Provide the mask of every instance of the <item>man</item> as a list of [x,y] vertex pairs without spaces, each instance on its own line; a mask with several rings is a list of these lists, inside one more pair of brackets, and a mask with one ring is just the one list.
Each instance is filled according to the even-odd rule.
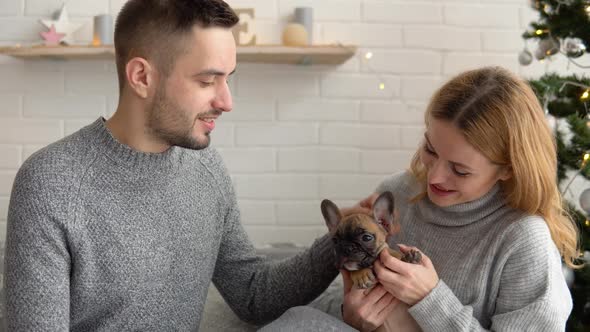
[[274,319],[291,307],[309,302],[322,292],[338,274],[328,236],[318,239],[308,251],[290,260],[272,264],[257,256],[240,223],[237,203],[230,179],[217,152],[208,146],[217,118],[233,108],[227,81],[237,65],[235,43],[230,29],[239,21],[234,12],[221,0],[129,0],[122,9],[115,28],[115,43],[120,95],[117,111],[107,122],[101,118],[74,134],[48,146],[32,156],[23,164],[15,180],[9,208],[5,265],[8,331],[167,331],[197,330],[211,280],[234,311],[244,320],[258,324]]

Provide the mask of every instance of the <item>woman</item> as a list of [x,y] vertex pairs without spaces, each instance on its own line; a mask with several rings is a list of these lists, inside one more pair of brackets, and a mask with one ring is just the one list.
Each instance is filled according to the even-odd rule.
[[[423,143],[412,159],[410,170],[387,179],[377,188],[377,192],[350,209],[342,209],[345,215],[358,212],[369,212],[377,193],[388,190],[394,193],[401,231],[391,237],[391,244],[399,244],[400,250],[419,249],[423,255],[422,264],[414,265],[396,260],[384,250],[375,266],[376,277],[387,293],[409,306],[408,312],[424,331],[510,330],[563,331],[572,306],[570,294],[561,271],[561,257],[568,266],[574,267],[577,256],[577,229],[563,209],[556,181],[556,149],[552,133],[546,124],[543,111],[534,93],[526,83],[506,70],[498,67],[488,67],[462,73],[449,81],[433,95],[425,115],[426,130]],[[395,302],[373,294],[354,291],[344,295],[343,320],[361,331],[372,330],[381,325],[396,327],[396,322],[374,312],[390,312]]]

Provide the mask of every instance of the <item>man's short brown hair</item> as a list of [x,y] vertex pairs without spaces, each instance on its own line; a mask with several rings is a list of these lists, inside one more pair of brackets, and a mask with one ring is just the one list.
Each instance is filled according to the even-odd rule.
[[167,76],[170,72],[177,56],[185,50],[186,44],[182,42],[190,33],[195,25],[205,28],[212,27],[233,28],[240,19],[224,0],[129,0],[122,8],[117,18],[114,36],[117,69],[119,82],[119,90],[122,91],[126,78],[126,65],[129,60],[135,57],[141,57],[156,64],[157,68],[162,75]]

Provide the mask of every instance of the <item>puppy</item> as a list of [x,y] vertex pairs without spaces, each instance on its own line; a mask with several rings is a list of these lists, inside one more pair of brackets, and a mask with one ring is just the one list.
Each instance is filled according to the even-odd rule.
[[373,217],[365,214],[354,214],[343,218],[337,206],[329,200],[325,199],[321,204],[321,210],[330,233],[333,239],[338,268],[343,268],[351,272],[351,280],[356,288],[371,288],[375,283],[375,278],[372,267],[382,250],[389,250],[391,255],[406,262],[419,263],[421,259],[421,252],[413,251],[403,254],[390,248],[386,242],[388,231],[394,222],[394,198],[392,193],[388,191],[381,194],[374,203],[373,210]]
[[[375,285],[376,279],[372,270],[372,266],[382,250],[389,250],[391,255],[406,262],[417,263],[421,261],[421,253],[414,250],[404,254],[389,248],[386,239],[394,221],[394,198],[392,192],[384,192],[376,200],[373,207],[373,217],[365,214],[354,214],[343,218],[337,206],[329,200],[323,200],[321,204],[321,210],[333,240],[337,260],[338,268],[343,268],[349,271],[354,288],[370,288]],[[383,324],[374,332],[384,332],[395,331],[410,332],[421,331],[420,327],[408,312],[408,306],[404,303],[399,303]]]

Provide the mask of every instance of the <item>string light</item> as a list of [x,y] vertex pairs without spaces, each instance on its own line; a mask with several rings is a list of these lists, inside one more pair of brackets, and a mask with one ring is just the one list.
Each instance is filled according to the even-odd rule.
[[585,153],[582,158],[582,161],[579,170],[573,175],[563,191],[562,190],[562,195],[564,195],[568,190],[571,185],[575,179],[584,169],[585,168],[588,161],[589,159],[590,161],[590,153]]
[[590,90],[586,90],[582,95],[580,98],[581,100],[585,100],[589,98],[590,96]]
[[379,90],[385,90],[385,85],[384,81],[379,73],[376,73],[371,67],[369,63],[373,56],[373,54],[371,51],[367,51],[364,56],[367,62],[367,68],[373,73],[377,75],[380,81],[379,85],[378,86]]
[[553,11],[553,7],[549,4],[545,4],[543,8],[544,12],[548,14],[551,14]]
[[583,157],[580,169],[584,169],[590,158],[590,153],[585,153]]
[[588,227],[590,227],[590,220],[586,220],[585,222],[585,226]]
[[543,34],[543,30],[539,29],[538,28],[535,32],[536,35],[542,35]]

